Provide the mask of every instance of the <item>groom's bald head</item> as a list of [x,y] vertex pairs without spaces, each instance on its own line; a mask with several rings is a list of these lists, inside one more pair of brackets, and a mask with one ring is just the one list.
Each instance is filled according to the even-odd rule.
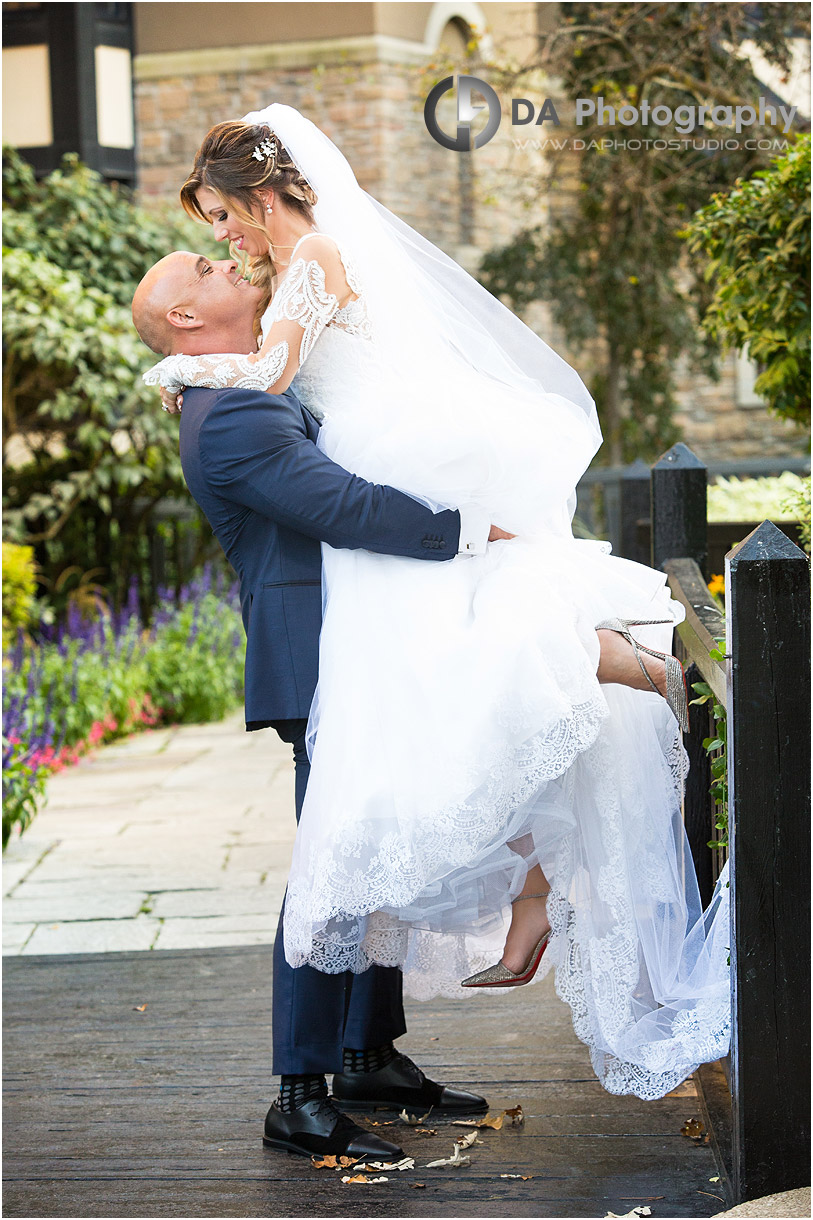
[[156,354],[167,355],[177,352],[193,355],[225,351],[251,351],[254,347],[254,320],[263,292],[241,278],[236,263],[230,260],[215,261],[187,251],[176,251],[164,257],[149,270],[136,289],[132,305],[133,322],[143,342]]

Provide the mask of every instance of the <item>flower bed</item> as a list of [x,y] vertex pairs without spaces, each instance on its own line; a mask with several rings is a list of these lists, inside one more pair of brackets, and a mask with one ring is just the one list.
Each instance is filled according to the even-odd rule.
[[21,834],[34,815],[44,793],[46,776],[78,762],[88,751],[115,738],[163,724],[200,722],[219,719],[240,702],[243,682],[244,640],[236,589],[208,569],[176,597],[165,591],[149,629],[141,621],[135,587],[124,610],[88,621],[75,611],[57,629],[43,629],[35,643],[20,635],[15,648],[4,659],[3,734],[3,847],[16,824]]

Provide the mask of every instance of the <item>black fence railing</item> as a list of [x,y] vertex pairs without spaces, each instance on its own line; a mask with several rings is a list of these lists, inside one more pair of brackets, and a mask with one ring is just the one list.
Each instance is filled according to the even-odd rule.
[[[652,549],[650,514],[651,471],[648,465],[640,460],[623,467],[594,467],[587,471],[578,485],[577,525],[581,523],[590,534],[611,541],[615,553],[642,563],[649,563]],[[788,455],[780,458],[753,458],[707,463],[704,468],[706,476],[761,477],[780,474],[786,471],[802,475],[810,474],[810,458],[803,456]],[[755,522],[708,522],[707,527],[707,574],[723,572],[725,554],[754,527]],[[797,523],[782,521],[778,526],[797,543],[800,536]],[[668,453],[691,452],[685,445],[677,445]]]
[[[706,1066],[698,1075],[720,1163],[734,1202],[806,1185],[810,1169],[810,576],[808,557],[770,520],[760,524],[725,557],[726,609],[724,616],[706,588],[705,468],[685,445],[677,445],[653,466],[651,474],[652,563],[665,569],[673,595],[685,606],[686,618],[678,629],[678,649],[689,668],[689,681],[704,681],[726,711],[730,878],[732,911],[731,940],[732,1045],[728,1063]],[[685,740],[691,763],[685,798],[685,822],[703,896],[708,901],[724,855],[706,845],[719,837],[715,809],[709,795],[710,763],[701,742],[711,734],[707,706],[690,708],[690,731]],[[725,639],[725,661],[712,660],[709,653],[721,637]]]

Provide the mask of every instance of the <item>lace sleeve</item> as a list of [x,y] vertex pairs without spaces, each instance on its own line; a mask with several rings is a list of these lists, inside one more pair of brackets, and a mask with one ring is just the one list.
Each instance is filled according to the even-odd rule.
[[286,320],[298,323],[302,331],[296,365],[301,366],[309,355],[318,337],[338,310],[338,297],[327,290],[325,271],[320,262],[314,259],[307,261],[302,257],[293,262],[275,297],[275,320],[268,337],[273,337],[277,327]]
[[185,387],[202,386],[219,389],[230,387],[265,391],[281,378],[289,359],[289,344],[282,340],[271,347],[265,355],[216,354],[192,356],[178,354],[167,357],[142,375],[146,385],[160,385],[171,393],[177,394]]
[[167,357],[143,375],[148,385],[159,384],[171,393],[177,394],[183,387],[202,386],[220,389],[230,387],[252,389],[281,393],[288,389],[299,368],[308,357],[319,336],[339,310],[339,296],[328,288],[328,282],[341,293],[350,287],[335,243],[315,233],[312,239],[326,243],[319,249],[329,270],[317,259],[294,258],[271,303],[273,320],[259,353],[249,355],[217,354],[190,356],[178,354]]

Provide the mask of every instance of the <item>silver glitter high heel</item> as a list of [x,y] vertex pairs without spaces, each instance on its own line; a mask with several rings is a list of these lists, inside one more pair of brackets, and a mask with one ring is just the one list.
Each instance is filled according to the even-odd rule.
[[[538,968],[551,936],[550,928],[540,939],[533,949],[524,969],[518,973],[510,971],[501,961],[463,980],[460,986],[481,988],[492,987],[508,987],[524,985],[532,980]],[[535,898],[546,898],[551,891],[538,894],[520,895],[514,902]]]
[[637,661],[649,684],[656,693],[661,693],[647,670],[640,653],[646,653],[664,661],[666,672],[666,701],[684,733],[689,733],[688,691],[683,667],[676,657],[647,647],[635,640],[628,629],[637,626],[660,625],[670,624],[673,620],[631,620],[616,618],[611,618],[602,621],[596,626],[596,630],[613,630],[622,635],[632,647]]

